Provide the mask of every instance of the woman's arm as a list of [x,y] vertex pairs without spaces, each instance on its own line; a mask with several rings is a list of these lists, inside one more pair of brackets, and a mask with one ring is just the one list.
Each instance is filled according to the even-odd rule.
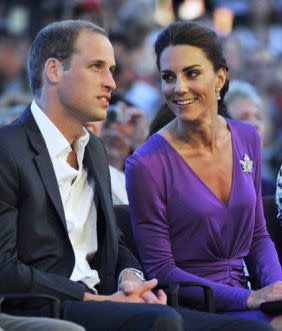
[[275,247],[267,231],[266,224],[264,216],[261,189],[261,142],[259,136],[255,134],[253,143],[254,149],[254,170],[253,174],[256,193],[256,199],[255,224],[252,241],[249,253],[246,259],[247,265],[250,272],[256,279],[261,288],[282,279],[282,273],[280,264]]
[[[155,165],[160,163],[150,157],[146,158],[136,154],[129,158],[126,164],[126,182],[129,199],[131,216],[133,224],[133,233],[139,249],[139,254],[146,272],[149,278],[154,277],[158,279],[160,283],[176,282],[183,281],[197,281],[208,285],[213,288],[217,310],[242,310],[246,309],[246,302],[250,292],[249,290],[216,283],[194,275],[184,271],[180,268],[176,266],[171,246],[169,225],[166,218],[166,195],[164,185],[164,179],[161,167]],[[188,287],[181,290],[181,296],[194,307],[203,304],[203,293],[201,289]]]

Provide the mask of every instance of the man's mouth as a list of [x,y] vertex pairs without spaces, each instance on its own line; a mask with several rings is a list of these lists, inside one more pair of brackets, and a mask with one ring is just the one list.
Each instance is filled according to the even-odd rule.
[[111,97],[105,96],[101,96],[99,97],[98,98],[98,99],[103,100],[105,102],[109,102],[110,98]]

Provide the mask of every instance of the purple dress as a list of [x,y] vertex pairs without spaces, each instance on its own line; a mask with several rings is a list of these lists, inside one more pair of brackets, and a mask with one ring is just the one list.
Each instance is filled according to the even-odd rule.
[[[254,275],[261,287],[282,279],[282,273],[276,251],[266,229],[261,196],[261,149],[260,140],[254,127],[228,118],[227,123],[231,132],[233,155],[233,168],[232,185],[229,201],[224,205],[191,169],[176,150],[160,135],[156,134],[149,138],[126,162],[126,183],[133,226],[133,233],[139,248],[139,254],[148,277],[155,277],[161,282],[176,281],[199,281],[213,287],[217,312],[238,312],[249,317],[254,314],[267,320],[263,313],[246,310],[246,301],[250,291],[246,286],[246,281],[243,270],[243,257],[247,263],[249,272]],[[196,307],[201,304],[203,299],[202,290],[194,288],[186,288],[181,291],[181,296],[186,303]],[[253,163],[247,162],[246,155]]]

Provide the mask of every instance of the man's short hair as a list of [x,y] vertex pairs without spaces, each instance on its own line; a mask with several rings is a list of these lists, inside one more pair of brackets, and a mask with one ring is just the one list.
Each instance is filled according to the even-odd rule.
[[107,36],[105,30],[90,22],[81,20],[68,20],[66,21],[55,22],[48,25],[40,31],[34,40],[29,52],[28,61],[28,77],[31,90],[34,95],[40,95],[42,84],[42,74],[44,66],[47,60],[52,57],[61,61],[65,69],[68,69],[72,56],[75,50],[74,45],[79,33],[83,30],[88,30],[91,32],[98,33]]

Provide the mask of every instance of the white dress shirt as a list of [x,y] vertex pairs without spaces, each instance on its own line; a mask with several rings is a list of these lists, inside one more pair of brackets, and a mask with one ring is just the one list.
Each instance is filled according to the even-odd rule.
[[91,289],[96,289],[94,288],[100,281],[99,276],[97,271],[90,268],[88,261],[92,259],[98,248],[97,233],[97,211],[94,199],[94,194],[95,188],[94,181],[89,181],[87,171],[83,166],[83,159],[86,146],[89,140],[89,133],[84,128],[84,134],[74,142],[73,146],[77,157],[78,169],[76,170],[67,163],[67,158],[69,153],[72,149],[68,141],[53,123],[38,106],[34,100],[31,105],[31,111],[45,141],[54,169],[57,180],[62,201],[67,225],[68,233],[75,255],[75,265],[70,279],[74,281],[82,281]]
[[125,185],[125,173],[109,165],[110,175],[111,179],[112,193],[112,200],[114,205],[124,204],[128,205],[129,204],[126,190]]

